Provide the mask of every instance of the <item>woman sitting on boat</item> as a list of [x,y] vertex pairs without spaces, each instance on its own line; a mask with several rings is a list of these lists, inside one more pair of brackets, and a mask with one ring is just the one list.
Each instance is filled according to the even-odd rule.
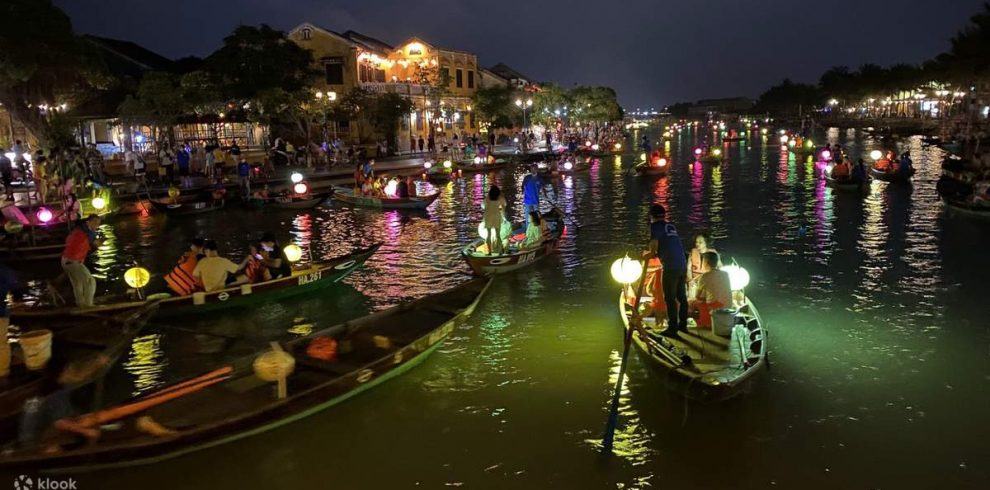
[[732,306],[732,292],[728,273],[719,269],[720,258],[717,252],[709,251],[702,255],[703,272],[698,281],[698,287],[693,301],[689,302],[689,307],[692,312],[696,312],[696,320],[698,328],[712,328],[711,312]]
[[291,276],[292,272],[291,264],[284,255],[284,251],[277,241],[273,233],[268,232],[264,234],[259,244],[263,264],[268,270],[272,279]]
[[263,258],[258,247],[254,245],[249,245],[248,250],[248,254],[239,266],[242,271],[242,276],[247,279],[247,283],[254,283],[272,280],[271,271],[264,265]]
[[688,281],[691,283],[699,278],[703,272],[703,255],[710,251],[715,253],[711,240],[706,233],[696,234],[694,241],[695,245],[692,249],[689,255],[690,259],[689,262]]
[[490,188],[484,204],[484,215],[483,222],[487,232],[486,243],[488,248],[489,254],[493,254],[497,248],[499,254],[504,253],[504,249],[501,234],[502,221],[504,220],[504,211],[507,206],[506,201],[500,189],[497,185],[493,184]]

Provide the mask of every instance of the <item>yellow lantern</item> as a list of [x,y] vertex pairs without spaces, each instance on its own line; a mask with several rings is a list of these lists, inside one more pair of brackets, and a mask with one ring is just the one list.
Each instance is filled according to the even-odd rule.
[[614,280],[625,285],[631,284],[637,280],[641,276],[643,269],[642,262],[631,259],[627,255],[617,260],[611,265],[611,274]]
[[302,256],[302,249],[298,245],[294,244],[289,244],[284,247],[283,251],[286,258],[289,262],[294,263],[300,260]]
[[870,153],[870,158],[876,161],[881,159],[883,155],[881,151],[879,150],[872,150]]
[[180,194],[180,190],[176,187],[171,185],[168,189],[168,196],[172,198],[176,197]]
[[103,210],[106,206],[106,200],[101,197],[94,197],[91,202],[93,208],[98,211]]
[[125,282],[132,288],[139,289],[147,285],[150,280],[150,274],[148,270],[142,267],[132,267],[125,272],[124,277]]
[[445,160],[443,163],[443,167],[446,169],[451,169],[453,164],[451,160]]
[[7,233],[12,234],[17,234],[23,230],[23,224],[17,221],[7,221],[4,225],[4,229]]

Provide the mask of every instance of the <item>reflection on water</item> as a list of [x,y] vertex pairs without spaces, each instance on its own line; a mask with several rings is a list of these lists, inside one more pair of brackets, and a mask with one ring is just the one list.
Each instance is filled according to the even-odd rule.
[[168,366],[168,361],[161,347],[162,334],[151,334],[137,337],[133,340],[127,358],[122,364],[123,369],[132,377],[133,385],[132,395],[137,396],[165,384],[164,373]]
[[[629,172],[640,152],[594,162],[588,171],[547,180],[548,194],[567,214],[567,235],[558,253],[518,272],[497,278],[480,308],[421,367],[328,411],[261,436],[144,468],[99,475],[106,488],[132,488],[137,482],[182,480],[185,488],[306,487],[330,480],[339,488],[437,488],[450,484],[485,488],[987,488],[990,424],[980,424],[989,401],[984,278],[990,259],[978,245],[990,242],[989,227],[944,214],[934,192],[942,152],[911,138],[890,149],[909,151],[919,171],[911,185],[874,183],[866,196],[833,192],[819,177],[821,168],[800,153],[780,149],[773,136],[727,145],[724,165],[693,164],[691,149],[711,136],[706,128],[678,131],[668,149],[672,172],[664,178],[643,178]],[[121,218],[109,223],[107,248],[96,257],[101,289],[121,290],[121,273],[135,261],[159,272],[172,265],[192,236],[217,238],[224,254],[235,260],[262,231],[276,231],[283,242],[298,242],[315,261],[380,242],[383,246],[364,268],[322,293],[222,315],[191,318],[181,340],[173,329],[137,339],[122,369],[138,394],[178,375],[201,372],[203,366],[262,348],[268,340],[298,335],[454,285],[468,277],[460,248],[475,237],[487,186],[496,182],[507,195],[510,220],[522,221],[520,188],[524,167],[497,172],[471,175],[441,186],[441,197],[427,211],[377,211],[330,204],[313,210],[268,212],[230,209],[185,220],[158,216]],[[631,356],[615,442],[621,457],[600,461],[597,450],[618,365],[622,338],[608,266],[614,258],[645,246],[648,203],[664,203],[684,239],[706,229],[717,237],[717,250],[746,266],[753,278],[748,292],[769,324],[773,367],[746,397],[714,408],[691,404],[663,390],[662,377]],[[854,158],[889,141],[866,140],[862,135],[833,129],[813,139],[842,144]],[[428,440],[429,450],[409,451]]]

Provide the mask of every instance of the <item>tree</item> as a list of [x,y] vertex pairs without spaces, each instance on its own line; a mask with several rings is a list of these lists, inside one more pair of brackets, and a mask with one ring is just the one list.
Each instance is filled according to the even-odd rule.
[[990,3],[984,3],[983,10],[971,17],[968,25],[951,39],[951,47],[948,53],[939,56],[938,61],[945,73],[952,78],[965,85],[972,84],[976,79],[987,77],[990,73]]
[[146,74],[139,83],[136,92],[127,96],[119,108],[119,112],[123,121],[128,124],[145,124],[153,128],[156,141],[161,141],[163,137],[162,131],[168,131],[178,120],[182,116],[188,113],[190,109],[184,98],[181,90],[179,77],[170,73],[152,72]]
[[408,116],[413,108],[413,103],[407,98],[391,92],[386,92],[373,97],[372,102],[369,107],[368,116],[375,128],[384,135],[390,149],[398,148],[398,131],[401,118]]
[[781,84],[772,87],[760,96],[753,112],[767,112],[775,114],[797,114],[802,106],[807,111],[821,104],[822,100],[822,93],[816,86],[805,84],[795,84],[789,79],[785,79]]
[[566,90],[555,84],[546,84],[541,86],[541,90],[535,93],[533,96],[534,103],[531,112],[531,123],[540,125],[549,126],[556,123],[570,108],[574,102],[570,95]]
[[576,120],[589,123],[601,123],[619,120],[623,118],[623,111],[617,100],[616,92],[608,87],[592,87],[580,86],[571,90],[569,95],[574,104],[574,110],[570,111],[570,116]]
[[5,0],[0,7],[0,104],[34,136],[48,146],[52,137],[63,138],[65,131],[57,129],[64,124],[52,125],[56,110],[38,110],[43,107],[61,108],[63,104],[71,108],[92,97],[94,89],[107,87],[113,81],[107,74],[105,67],[92,44],[74,33],[69,18],[49,0]]
[[493,128],[508,127],[512,126],[512,112],[517,110],[513,104],[513,89],[505,86],[495,86],[497,87],[483,88],[478,89],[473,96],[473,110],[478,120]]

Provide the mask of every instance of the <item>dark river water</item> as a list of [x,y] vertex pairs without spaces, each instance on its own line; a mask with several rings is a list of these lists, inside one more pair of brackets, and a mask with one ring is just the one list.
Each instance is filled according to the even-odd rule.
[[[587,172],[553,180],[558,200],[572,221],[558,254],[521,271],[498,278],[476,312],[433,356],[409,373],[317,415],[255,437],[148,466],[78,475],[81,489],[184,488],[188,489],[319,488],[720,488],[871,489],[990,488],[990,322],[987,317],[990,225],[946,214],[934,191],[942,152],[909,138],[898,143],[920,168],[913,185],[895,186],[874,182],[867,197],[832,193],[806,158],[757,140],[726,147],[728,162],[721,167],[690,165],[688,155],[704,132],[678,133],[670,147],[674,167],[668,179],[646,179],[627,173],[635,156],[602,158]],[[460,246],[475,237],[487,177],[479,175],[444,186],[441,199],[426,213],[381,212],[332,206],[305,212],[228,210],[191,219],[123,218],[106,227],[111,240],[99,259],[99,274],[121,284],[121,273],[134,260],[159,271],[172,264],[190,237],[203,233],[216,238],[230,257],[239,260],[246,240],[272,229],[299,243],[315,257],[331,257],[381,240],[382,250],[349,279],[317,296],[155,328],[136,340],[113,382],[123,394],[141,392],[265,345],[267,339],[298,335],[457,284],[470,272],[459,256]],[[622,332],[609,265],[625,252],[635,253],[645,245],[647,204],[662,201],[684,238],[702,230],[714,234],[716,248],[748,269],[753,279],[747,291],[769,325],[771,365],[747,395],[720,405],[702,406],[670,393],[640,359],[631,356],[614,457],[603,459],[597,451],[622,350]],[[861,133],[832,130],[815,141],[841,142],[855,158],[879,145]],[[496,175],[519,217],[521,169]]]

